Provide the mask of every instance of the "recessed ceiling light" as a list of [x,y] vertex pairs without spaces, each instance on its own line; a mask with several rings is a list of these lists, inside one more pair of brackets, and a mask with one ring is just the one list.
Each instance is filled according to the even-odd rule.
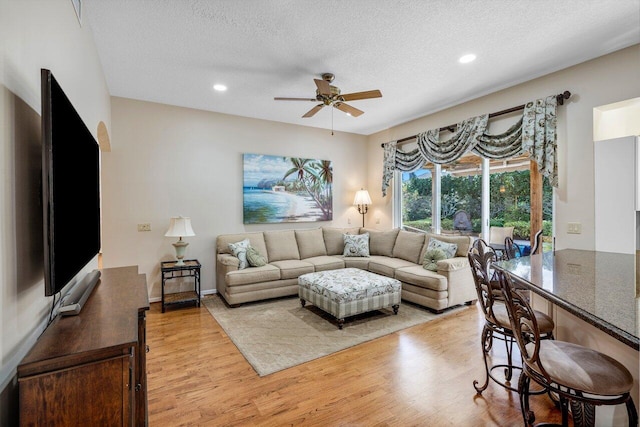
[[213,87],[214,90],[219,91],[226,91],[228,87],[222,84],[215,84]]
[[460,57],[459,60],[460,63],[468,63],[473,61],[476,59],[476,55],[472,54],[467,54]]

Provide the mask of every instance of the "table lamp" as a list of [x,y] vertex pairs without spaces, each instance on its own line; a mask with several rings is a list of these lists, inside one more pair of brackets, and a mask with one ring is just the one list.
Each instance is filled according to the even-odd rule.
[[368,211],[368,205],[371,205],[372,203],[371,199],[367,190],[362,189],[357,191],[354,199],[354,205],[357,205],[358,211],[362,216],[363,223],[362,228],[365,225],[364,220],[364,216]]
[[182,240],[182,237],[195,236],[189,217],[178,216],[170,218],[170,225],[168,230],[165,235],[165,237],[179,237],[179,240],[173,244],[176,251],[177,266],[184,265],[184,257],[188,243]]

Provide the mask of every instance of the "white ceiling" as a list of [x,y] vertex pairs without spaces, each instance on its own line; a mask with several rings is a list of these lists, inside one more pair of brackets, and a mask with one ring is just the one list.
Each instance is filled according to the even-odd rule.
[[[367,135],[451,106],[640,42],[640,0],[323,0],[83,0],[83,20],[90,23],[111,95],[275,121],[331,129],[333,119],[333,129]],[[274,101],[274,97],[315,97],[315,78],[325,71],[337,75],[333,84],[346,93],[380,89],[384,97],[349,102],[366,113],[359,117],[350,117],[335,109],[324,108],[312,118],[301,118],[315,103]],[[477,54],[477,61],[462,65],[456,60],[465,53]],[[214,83],[224,83],[229,89],[222,94],[211,89]]]

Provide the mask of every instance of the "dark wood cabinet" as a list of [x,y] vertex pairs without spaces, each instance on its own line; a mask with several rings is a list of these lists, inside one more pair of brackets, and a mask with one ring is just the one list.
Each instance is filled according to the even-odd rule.
[[149,308],[149,303],[145,276],[138,273],[137,267],[122,267],[103,270],[100,280],[78,316],[57,317],[45,331],[18,367],[20,424],[24,426],[58,425],[147,426],[146,343],[146,312]]

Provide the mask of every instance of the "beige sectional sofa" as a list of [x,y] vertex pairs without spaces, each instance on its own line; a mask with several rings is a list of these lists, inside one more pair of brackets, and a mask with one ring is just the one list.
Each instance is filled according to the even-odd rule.
[[[247,302],[298,294],[297,277],[306,273],[352,267],[395,278],[402,282],[402,299],[413,302],[437,312],[453,306],[474,301],[477,297],[471,272],[466,255],[473,241],[473,237],[423,234],[396,229],[384,232],[362,228],[343,228],[324,227],[316,229],[272,231],[219,235],[217,239],[216,274],[217,291],[232,307]],[[454,258],[437,261],[437,272],[423,269],[422,262],[430,237],[449,243],[456,243],[458,247]],[[229,243],[235,243],[248,238],[253,248],[266,258],[267,265],[238,270],[239,260],[230,252]],[[369,233],[370,257],[347,257],[342,255],[344,247],[343,234],[358,234]]]

